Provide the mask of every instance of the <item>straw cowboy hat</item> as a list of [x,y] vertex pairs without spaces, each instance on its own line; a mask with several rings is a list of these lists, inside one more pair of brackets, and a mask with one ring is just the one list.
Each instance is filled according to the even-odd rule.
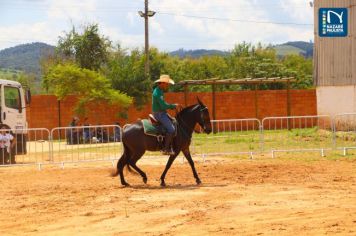
[[154,82],[155,83],[168,83],[173,85],[175,84],[173,80],[171,79],[169,75],[161,75],[159,79]]

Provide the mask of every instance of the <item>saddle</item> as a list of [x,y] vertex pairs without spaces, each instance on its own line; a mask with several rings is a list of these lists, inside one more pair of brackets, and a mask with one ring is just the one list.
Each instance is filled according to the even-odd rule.
[[149,114],[149,120],[151,121],[152,125],[160,125],[160,122],[152,115],[154,114]]
[[[144,133],[147,135],[154,136],[160,141],[163,141],[164,136],[165,136],[167,131],[166,131],[165,127],[161,125],[161,124],[157,119],[156,121],[155,117],[151,114],[150,113],[148,119],[142,119],[141,121],[144,129]],[[175,134],[176,136],[177,130],[177,124],[176,119],[169,116],[169,117],[172,121],[175,127],[176,132]]]

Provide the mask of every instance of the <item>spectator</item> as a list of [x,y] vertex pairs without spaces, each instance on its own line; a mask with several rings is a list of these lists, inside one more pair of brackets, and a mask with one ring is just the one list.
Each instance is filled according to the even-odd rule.
[[[78,129],[72,128],[68,128],[66,131],[67,144],[78,144],[79,142],[79,134],[77,130]],[[75,127],[77,126],[79,122],[79,118],[74,116],[70,124],[68,125],[71,127]]]
[[[15,158],[11,155],[14,148],[16,144],[14,137],[8,130],[7,132],[4,126],[1,126],[0,129],[0,164],[11,164],[15,164]],[[10,162],[11,159],[11,163]]]
[[114,141],[116,142],[120,142],[121,140],[121,127],[119,122],[115,122],[114,135]]
[[91,139],[90,126],[89,121],[88,123],[88,119],[86,116],[84,119],[83,128],[84,126],[83,131],[83,142],[85,143],[89,143]]

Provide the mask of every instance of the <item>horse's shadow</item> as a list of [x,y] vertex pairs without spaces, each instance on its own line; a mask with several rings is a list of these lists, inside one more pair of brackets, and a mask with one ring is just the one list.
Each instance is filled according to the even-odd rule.
[[156,185],[151,185],[148,184],[144,185],[137,185],[122,187],[123,189],[128,188],[128,189],[132,189],[145,190],[143,189],[152,190],[164,190],[168,189],[177,190],[194,190],[204,188],[208,188],[225,187],[228,185],[224,184],[202,184],[198,185],[194,184],[186,185],[176,184],[178,185],[169,185],[162,187],[164,186]]

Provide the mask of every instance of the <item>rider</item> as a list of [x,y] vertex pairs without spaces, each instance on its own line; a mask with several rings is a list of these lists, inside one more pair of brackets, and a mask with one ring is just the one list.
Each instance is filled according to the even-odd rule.
[[161,75],[159,79],[154,82],[155,83],[153,92],[152,97],[152,108],[153,116],[166,128],[167,132],[165,136],[165,141],[164,145],[163,154],[168,155],[173,155],[174,153],[171,145],[175,132],[175,127],[172,122],[167,113],[166,109],[180,109],[182,105],[176,104],[169,104],[164,101],[164,91],[168,91],[170,84],[174,85],[174,81],[170,77],[169,75]]

